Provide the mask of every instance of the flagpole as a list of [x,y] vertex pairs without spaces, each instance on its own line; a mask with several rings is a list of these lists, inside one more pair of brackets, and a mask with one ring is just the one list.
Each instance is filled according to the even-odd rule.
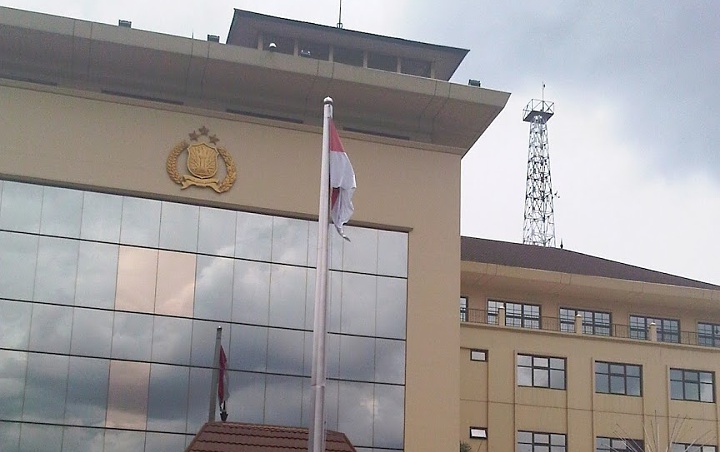
[[323,133],[320,181],[317,256],[317,265],[315,291],[313,340],[313,359],[311,384],[313,389],[313,410],[314,414],[309,437],[308,452],[323,452],[325,448],[325,412],[326,360],[325,354],[326,348],[325,341],[327,333],[327,290],[328,268],[328,238],[329,216],[329,146],[330,135],[329,125],[333,112],[333,99],[327,96],[324,100]]
[[218,325],[217,329],[213,362],[213,367],[211,381],[211,386],[209,402],[209,409],[208,422],[215,422],[216,418],[216,401],[218,385],[218,379],[219,373],[218,369],[222,334],[222,327]]

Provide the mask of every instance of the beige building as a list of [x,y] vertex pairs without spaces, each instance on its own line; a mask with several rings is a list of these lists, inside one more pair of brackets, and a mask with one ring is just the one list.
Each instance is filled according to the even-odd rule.
[[720,341],[720,287],[560,249],[539,247],[462,237],[462,277],[460,367],[460,399],[461,439],[470,443],[473,450],[488,451],[516,450],[520,452],[548,450],[597,451],[716,451],[720,426],[715,375],[720,371],[719,351]]
[[81,451],[182,450],[207,418],[211,359],[216,325],[221,325],[230,369],[230,421],[307,427],[310,419],[310,355],[323,98],[333,96],[336,122],[357,176],[356,208],[345,243],[333,233],[331,256],[327,428],[345,433],[359,451],[452,450],[458,447],[460,365],[457,359],[460,338],[455,301],[460,297],[460,160],[506,104],[509,93],[447,82],[467,51],[236,11],[226,44],[136,30],[125,24],[116,26],[0,8],[0,450]]

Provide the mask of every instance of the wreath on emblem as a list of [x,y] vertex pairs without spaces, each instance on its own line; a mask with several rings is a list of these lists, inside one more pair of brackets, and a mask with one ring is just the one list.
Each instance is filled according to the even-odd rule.
[[[210,187],[218,193],[227,192],[237,179],[237,171],[232,157],[224,147],[217,146],[218,138],[214,135],[209,135],[209,130],[204,126],[199,129],[199,133],[195,131],[189,134],[190,140],[198,142],[198,146],[184,140],[173,147],[167,159],[166,167],[169,177],[183,189],[193,186]],[[214,150],[222,159],[226,167],[226,176],[222,181],[212,178],[216,172],[216,162],[212,160],[212,153],[200,152],[196,159],[202,167],[203,172],[199,177],[197,170],[193,171],[188,161],[188,169],[193,175],[181,175],[177,169],[178,157],[184,152],[190,152],[191,148],[197,146],[201,147],[205,150]],[[207,136],[210,144],[198,141],[201,136]]]

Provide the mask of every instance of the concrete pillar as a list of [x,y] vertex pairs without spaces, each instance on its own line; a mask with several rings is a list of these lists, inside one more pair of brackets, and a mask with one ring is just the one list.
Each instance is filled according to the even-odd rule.
[[578,334],[583,334],[583,316],[580,314],[576,314],[575,319],[575,333]]
[[657,334],[657,326],[655,322],[651,322],[649,326],[649,340],[655,342],[657,342],[658,339]]
[[505,326],[506,324],[506,314],[504,306],[498,308],[498,316],[497,314],[498,321],[498,325]]

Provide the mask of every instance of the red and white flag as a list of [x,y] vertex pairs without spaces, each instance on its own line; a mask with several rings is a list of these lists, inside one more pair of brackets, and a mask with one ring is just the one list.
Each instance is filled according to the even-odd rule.
[[339,234],[344,238],[349,240],[343,231],[343,227],[350,219],[353,213],[354,209],[352,202],[352,197],[356,187],[355,175],[350,160],[345,152],[334,124],[334,120],[330,119],[329,124],[330,129],[329,144],[329,158],[330,186],[331,190],[330,201],[330,216]]
[[219,372],[218,375],[218,400],[221,410],[221,411],[225,411],[225,404],[228,398],[229,394],[229,378],[227,368],[227,359],[226,355],[222,346],[220,346],[220,351],[218,367]]

